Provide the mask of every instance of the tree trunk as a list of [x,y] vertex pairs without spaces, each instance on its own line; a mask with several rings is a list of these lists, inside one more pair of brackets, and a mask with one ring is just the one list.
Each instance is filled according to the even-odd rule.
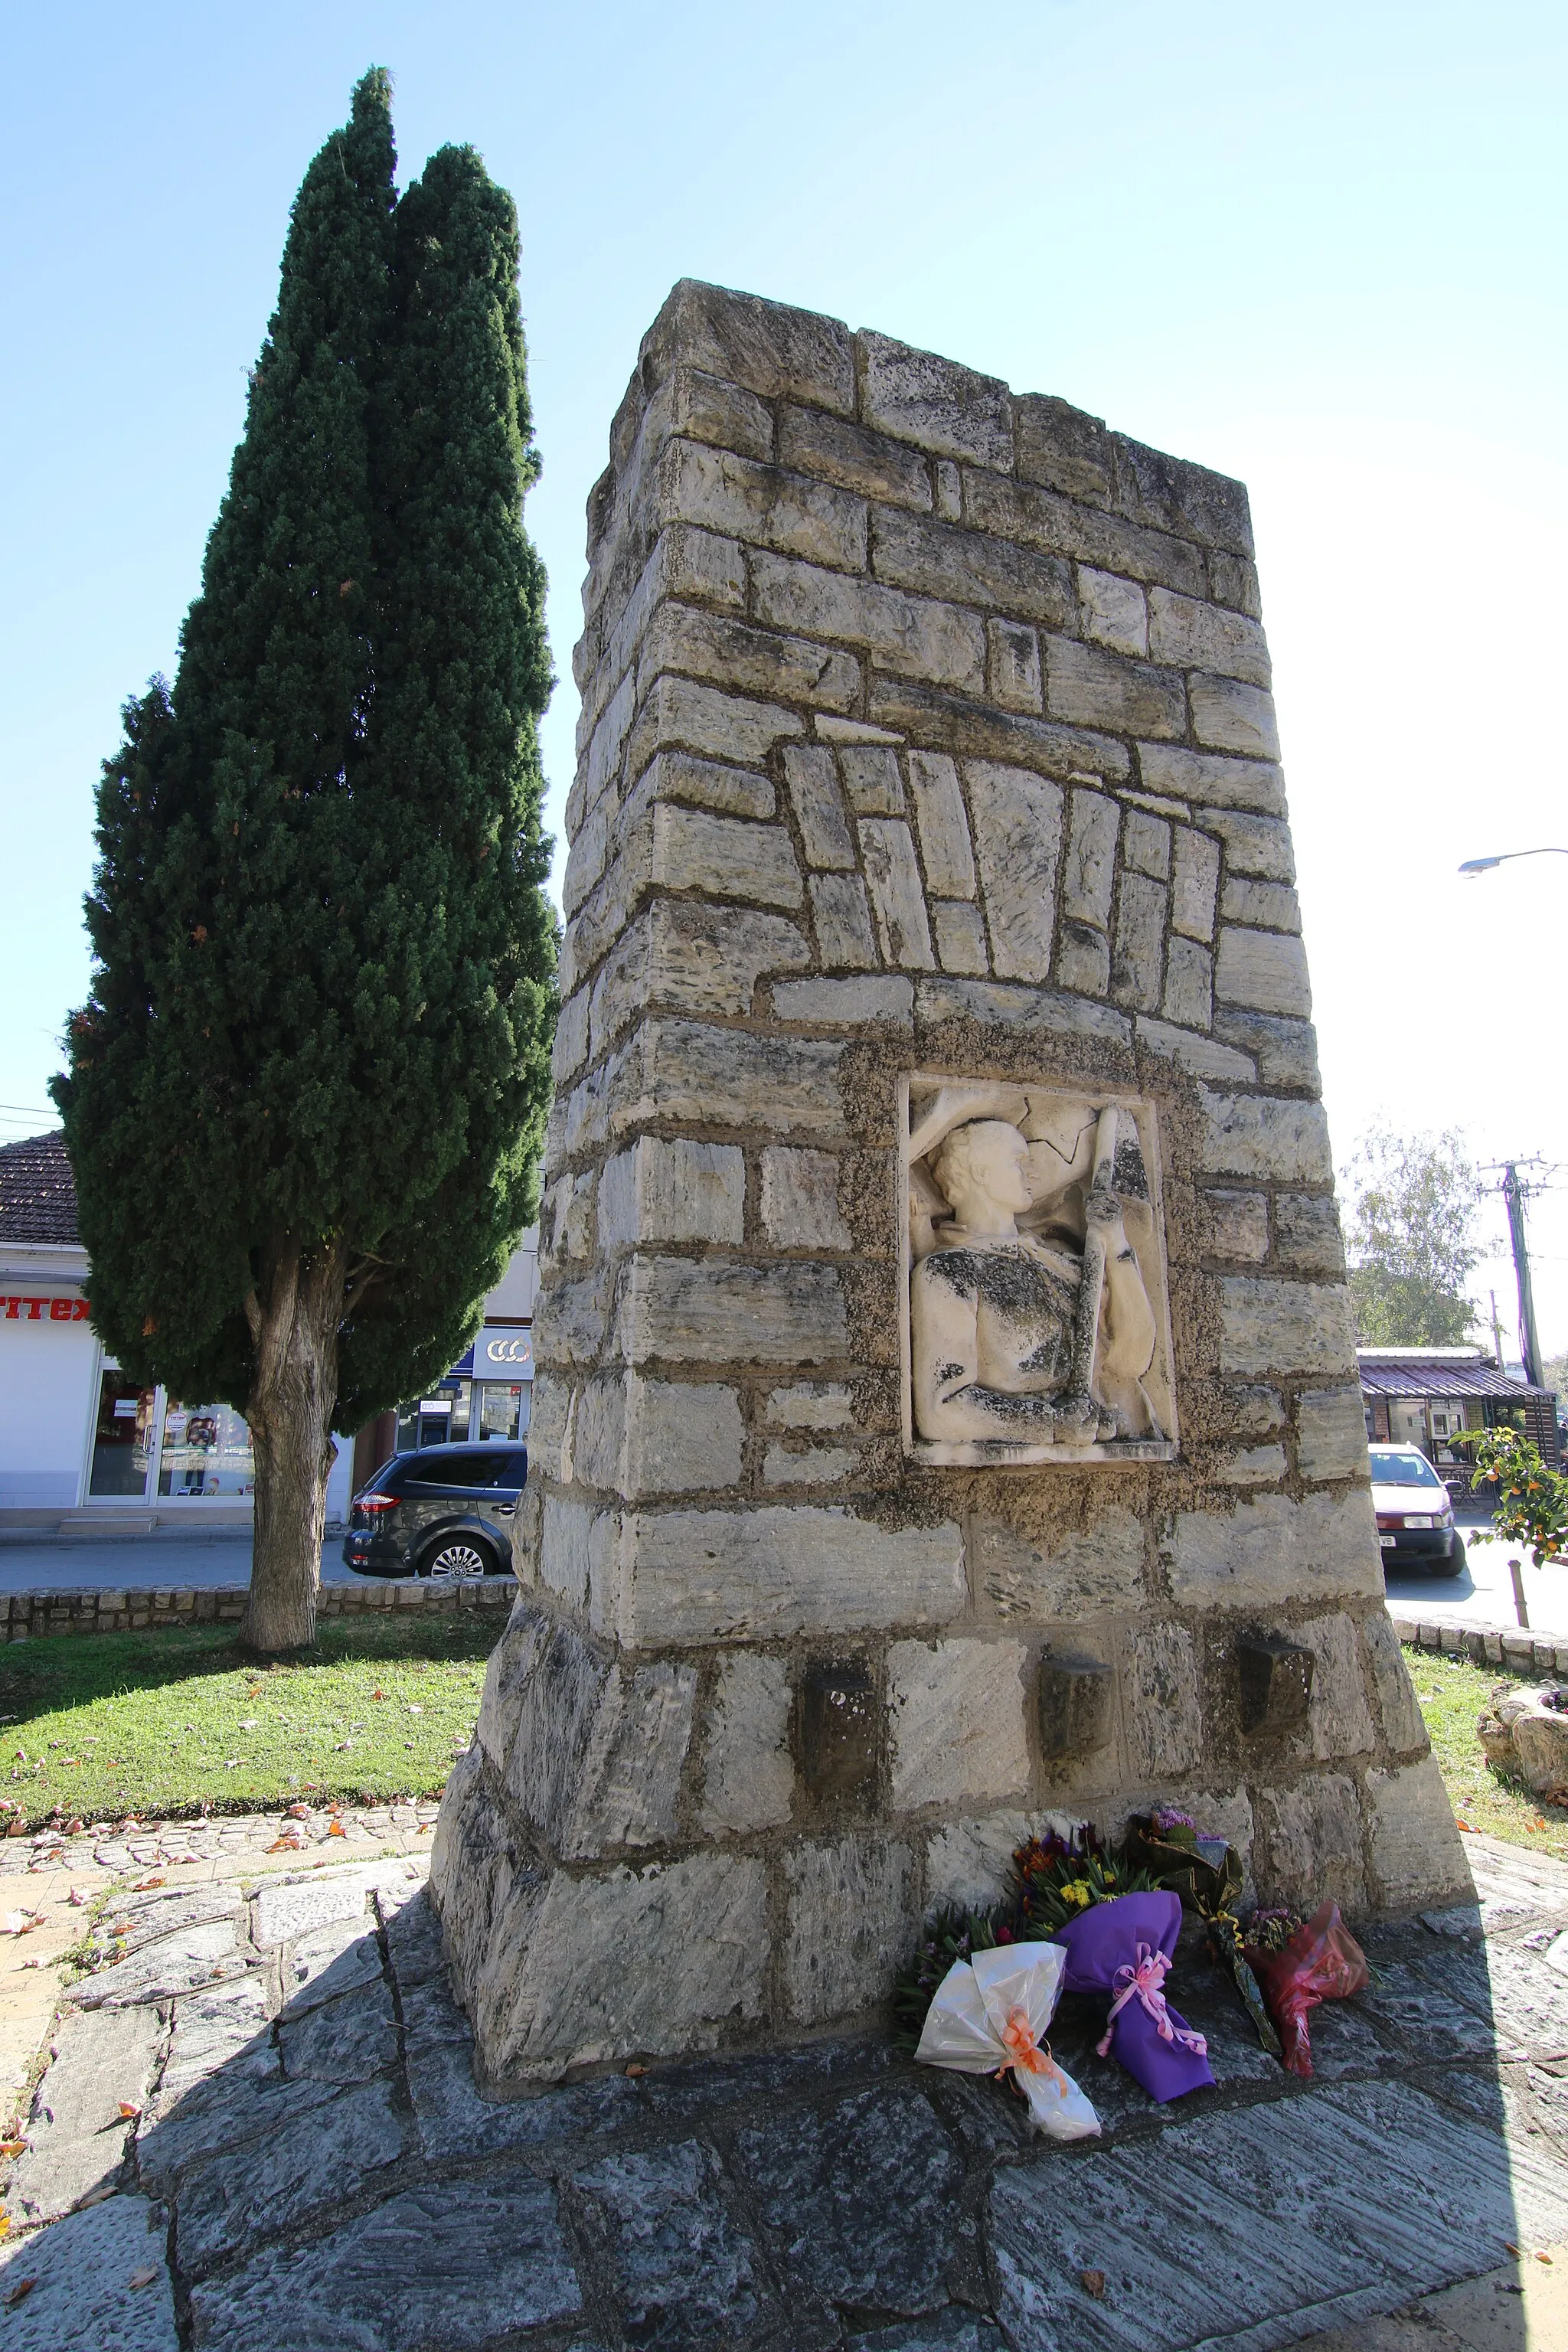
[[247,1410],[256,1467],[253,1554],[248,1603],[237,1633],[243,1645],[269,1654],[304,1647],[313,1641],[327,1479],[335,1453],[331,1426],[337,1400],[337,1335],[343,1307],[343,1255],[339,1244],[327,1244],[304,1262],[293,1239],[280,1235],[269,1249],[262,1278],[246,1304],[255,1345],[256,1367]]

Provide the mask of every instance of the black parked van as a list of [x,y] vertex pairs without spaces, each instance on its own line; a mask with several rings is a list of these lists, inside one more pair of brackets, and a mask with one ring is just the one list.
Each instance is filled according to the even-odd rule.
[[398,1577],[465,1578],[511,1572],[510,1526],[527,1476],[527,1448],[504,1443],[449,1444],[393,1455],[353,1498],[342,1557],[349,1567],[363,1574]]

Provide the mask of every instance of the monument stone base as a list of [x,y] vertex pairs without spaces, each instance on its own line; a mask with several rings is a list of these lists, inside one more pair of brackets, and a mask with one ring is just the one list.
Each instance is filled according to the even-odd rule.
[[933,1906],[994,1900],[1014,1847],[1048,1814],[1118,1832],[1131,1811],[1174,1801],[1238,1847],[1259,1895],[1366,1914],[1450,1902],[1468,1885],[1458,1838],[1386,1612],[1247,509],[1241,485],[1110,432],[1098,419],[837,321],[683,281],[647,334],[592,496],[553,1117],[548,1141],[530,1482],[513,1538],[521,1592],[439,1819],[431,1883],[486,2075],[516,2085],[596,2064],[808,2032],[883,2014],[894,1971]]

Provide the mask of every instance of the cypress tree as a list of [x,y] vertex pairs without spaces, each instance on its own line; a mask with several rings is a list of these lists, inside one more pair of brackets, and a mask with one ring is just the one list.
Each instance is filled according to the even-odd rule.
[[91,1263],[94,1324],[131,1376],[243,1412],[256,1449],[256,1528],[247,1642],[271,1651],[310,1640],[333,1423],[350,1429],[438,1375],[460,1350],[535,1203],[555,994],[536,726],[552,685],[543,625],[544,574],[523,529],[522,499],[537,471],[527,394],[514,205],[469,149],[443,150],[398,201],[387,77],[372,71],[355,89],[352,119],[311,163],[293,209],[276,312],[252,382],[247,423],[184,633],[177,677],[126,707],[124,741],[104,770],[88,922],[96,958],[89,1000],[69,1024],[69,1075],[56,1082]]

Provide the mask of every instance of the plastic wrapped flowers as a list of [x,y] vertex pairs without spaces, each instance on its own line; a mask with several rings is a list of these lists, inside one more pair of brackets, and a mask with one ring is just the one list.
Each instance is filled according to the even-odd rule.
[[915,2056],[920,2062],[970,2074],[1011,2074],[1028,2108],[1032,2129],[1066,2142],[1100,2134],[1100,2125],[1089,2100],[1052,2057],[1046,2035],[1059,1996],[1068,1957],[1060,1944],[1023,1941],[975,1951],[972,1959],[956,1959],[941,1982],[928,2010]]

